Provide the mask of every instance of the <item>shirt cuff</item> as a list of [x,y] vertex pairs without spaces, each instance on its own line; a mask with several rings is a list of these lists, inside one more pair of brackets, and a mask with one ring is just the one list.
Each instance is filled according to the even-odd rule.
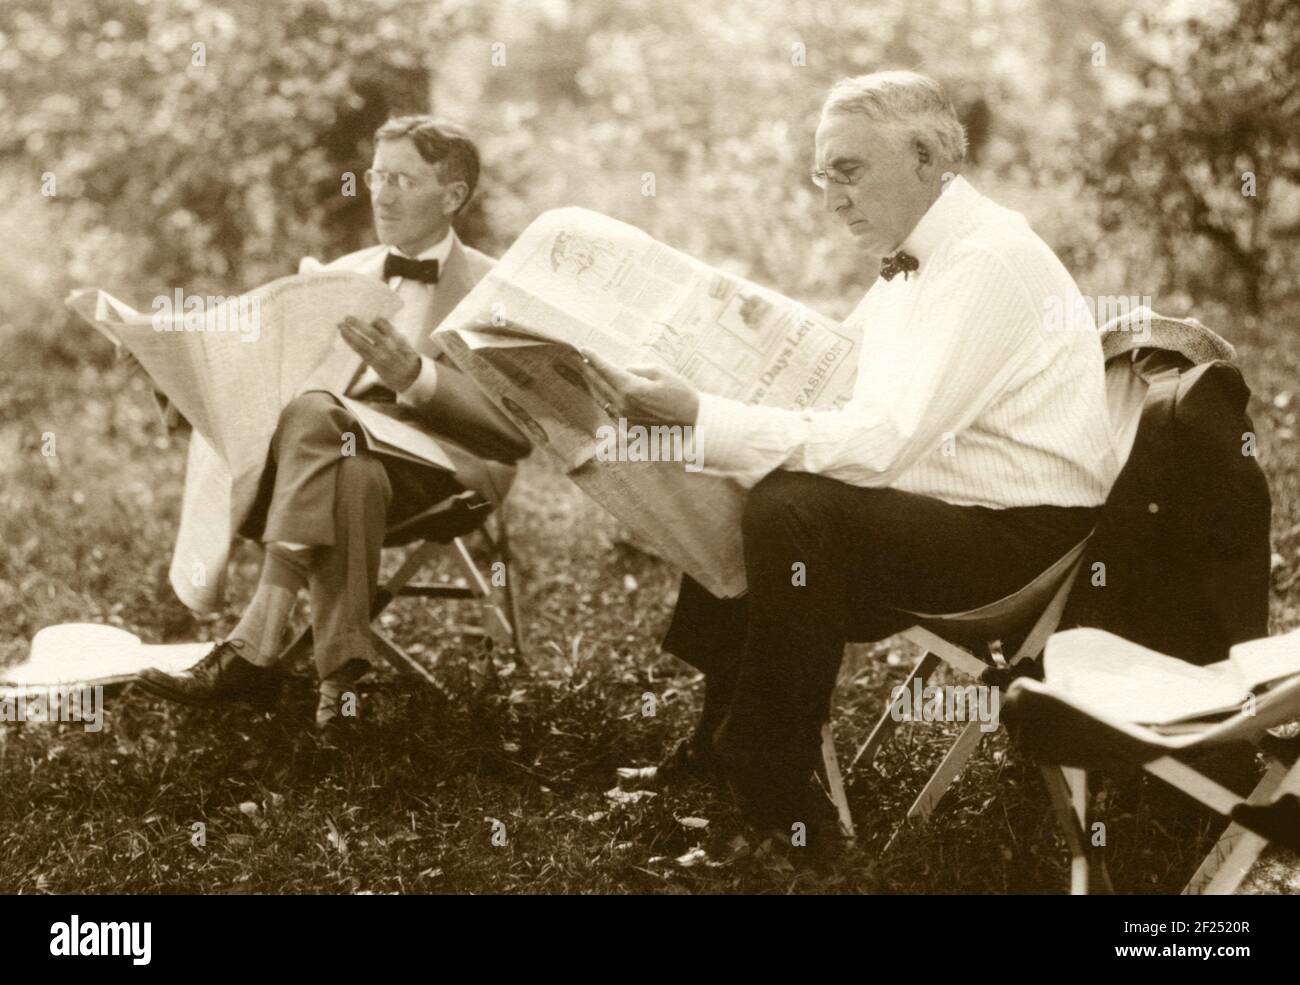
[[434,360],[426,356],[420,355],[421,366],[417,378],[405,389],[398,394],[398,402],[412,406],[419,406],[430,401],[433,397],[437,382],[437,370]]
[[747,464],[745,454],[750,444],[746,435],[750,406],[738,401],[712,394],[700,393],[695,427],[697,444],[704,469],[730,471],[743,469]]

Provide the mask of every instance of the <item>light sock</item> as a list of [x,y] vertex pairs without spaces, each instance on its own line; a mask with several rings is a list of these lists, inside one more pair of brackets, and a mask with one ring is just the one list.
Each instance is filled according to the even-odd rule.
[[312,560],[313,548],[292,549],[283,544],[273,543],[268,546],[258,585],[240,620],[229,635],[229,639],[238,639],[247,645],[241,656],[258,666],[271,666],[279,655],[282,645],[284,632],[289,623],[300,590],[306,586]]

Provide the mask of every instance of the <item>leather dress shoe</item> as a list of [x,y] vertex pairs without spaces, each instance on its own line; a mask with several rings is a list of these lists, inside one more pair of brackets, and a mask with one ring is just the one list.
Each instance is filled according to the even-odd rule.
[[218,644],[193,667],[180,673],[171,674],[152,668],[138,674],[136,680],[149,693],[168,700],[195,706],[206,707],[228,702],[242,702],[263,708],[272,706],[278,696],[282,675],[278,670],[255,665],[242,655],[248,645],[243,640],[227,640]]

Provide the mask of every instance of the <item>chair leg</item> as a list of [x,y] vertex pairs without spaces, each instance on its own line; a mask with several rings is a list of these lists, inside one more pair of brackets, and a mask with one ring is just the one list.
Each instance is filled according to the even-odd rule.
[[512,629],[511,642],[518,656],[519,662],[526,666],[527,662],[525,655],[526,645],[523,623],[520,613],[518,596],[515,590],[516,563],[510,544],[504,503],[497,512],[497,538],[493,545],[498,557],[505,567],[505,582],[503,591],[508,619]]
[[955,644],[921,625],[916,625],[904,631],[901,635],[968,676],[978,680],[983,673],[989,669],[989,665],[965,648]]
[[476,598],[480,600],[481,610],[484,620],[484,631],[497,645],[505,647],[512,645],[514,634],[513,628],[493,593],[491,586],[483,577],[466,546],[460,538],[456,538],[452,545],[452,553],[463,575],[469,583]]
[[[1267,844],[1267,839],[1245,828],[1237,822],[1232,822],[1222,834],[1182,891],[1182,895],[1230,895],[1235,893]],[[1282,784],[1288,772],[1284,763],[1274,761],[1246,800],[1252,804],[1267,803]]]
[[1088,851],[1084,823],[1077,809],[1078,800],[1086,800],[1086,773],[1072,784],[1068,774],[1079,774],[1083,772],[1056,766],[1043,766],[1040,770],[1061,830],[1071,854],[1071,876],[1070,889],[1071,895],[1087,895],[1089,890],[1088,867]]
[[966,725],[907,812],[907,820],[928,818],[976,750],[983,735],[980,722],[976,721]]
[[436,688],[438,684],[432,672],[419,661],[409,655],[388,636],[380,630],[372,629],[372,636],[379,652],[399,673],[418,677]]
[[521,663],[527,666],[526,653],[526,639],[517,596],[512,583],[512,566],[507,560],[507,583],[504,589],[509,619],[513,631],[512,643]]
[[[432,541],[425,541],[408,551],[397,571],[377,589],[371,609],[372,623],[418,574],[429,563],[449,549],[447,545]],[[415,676],[436,687],[437,683],[430,670],[399,646],[384,632],[372,626],[371,633],[378,652],[399,674]]]
[[1071,864],[1071,895],[1088,895],[1090,891],[1090,881],[1088,811],[1088,795],[1087,774],[1085,770],[1073,767],[1063,767],[1061,771],[1069,788],[1071,803],[1083,841],[1083,849],[1081,853],[1072,855]]
[[822,725],[821,736],[822,769],[828,792],[837,812],[840,830],[845,837],[851,839],[855,837],[855,831],[837,758],[831,725],[829,720]]
[[407,553],[398,569],[378,590],[372,612],[372,619],[382,611],[420,571],[428,563],[437,556],[449,549],[447,545],[431,541],[425,541]]
[[491,638],[496,646],[504,650],[513,647],[515,638],[513,625],[500,605],[491,600],[485,600],[481,606],[485,627],[486,635]]
[[[868,766],[872,764],[879,749],[892,735],[900,723],[893,715],[891,701],[864,742],[859,747],[847,771],[851,773],[865,755]],[[927,652],[909,674],[901,686],[906,692],[913,688],[913,681],[919,678],[923,687],[939,664],[940,658],[932,652]]]
[[1191,766],[1168,755],[1143,764],[1143,769],[1176,789],[1180,790],[1226,818],[1241,799],[1239,795],[1206,776]]
[[883,854],[888,852],[909,822],[927,820],[978,746],[983,734],[979,728],[980,722],[971,722],[961,732],[908,810],[903,823],[896,828],[883,849]]

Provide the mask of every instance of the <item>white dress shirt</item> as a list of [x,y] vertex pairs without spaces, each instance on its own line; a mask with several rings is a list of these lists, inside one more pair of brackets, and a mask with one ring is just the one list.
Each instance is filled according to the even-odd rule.
[[[396,330],[415,346],[425,330],[428,313],[437,286],[401,277],[388,278],[387,284],[403,299],[403,305],[394,316],[393,323]],[[437,375],[436,363],[429,356],[420,355],[421,366],[419,374],[413,383],[398,394],[399,402],[416,405],[431,398],[436,387]],[[455,229],[450,229],[445,237],[435,245],[423,251],[414,260],[438,260],[441,274],[445,267],[456,239]],[[353,397],[374,385],[383,385],[372,367],[366,366],[347,392]],[[404,252],[395,247],[389,247],[390,252],[406,257]]]
[[696,430],[706,470],[728,474],[750,487],[776,468],[815,473],[864,487],[893,487],[958,504],[1003,508],[1037,505],[1092,506],[1102,503],[1118,471],[1106,406],[1103,357],[1098,336],[1077,322],[1067,331],[1044,326],[1047,310],[1080,312],[1079,292],[1070,274],[1020,214],[996,205],[959,176],[952,180],[899,247],[919,260],[918,271],[875,282],[845,324],[865,326],[853,399],[840,411],[804,411],[753,405],[702,393]]

